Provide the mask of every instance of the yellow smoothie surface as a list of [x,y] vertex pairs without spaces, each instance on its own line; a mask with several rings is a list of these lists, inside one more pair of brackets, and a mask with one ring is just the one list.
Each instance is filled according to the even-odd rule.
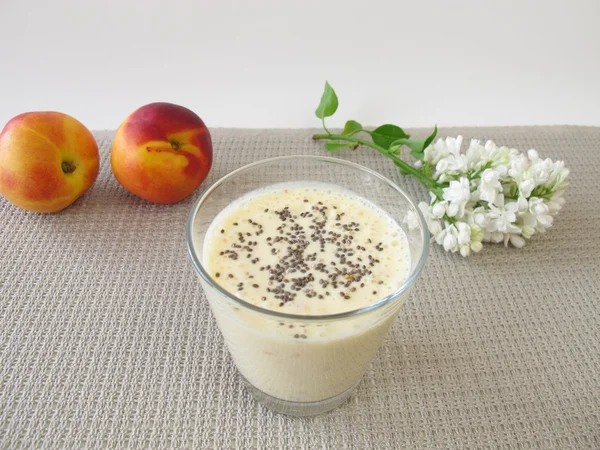
[[230,204],[213,221],[206,235],[203,258],[205,266],[213,279],[228,292],[247,302],[270,310],[299,315],[325,315],[354,310],[373,304],[397,290],[408,278],[410,270],[410,253],[405,233],[391,217],[373,203],[336,185],[311,182],[294,182],[273,185],[247,194]]

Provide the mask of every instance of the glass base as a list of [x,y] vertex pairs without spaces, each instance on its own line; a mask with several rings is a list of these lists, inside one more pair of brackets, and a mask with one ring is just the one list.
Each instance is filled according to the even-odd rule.
[[321,401],[305,402],[295,402],[279,399],[271,396],[258,389],[254,386],[244,377],[240,373],[240,377],[244,385],[255,400],[271,410],[275,412],[298,417],[319,415],[332,410],[344,403],[352,394],[357,387],[358,383],[345,391],[338,395]]

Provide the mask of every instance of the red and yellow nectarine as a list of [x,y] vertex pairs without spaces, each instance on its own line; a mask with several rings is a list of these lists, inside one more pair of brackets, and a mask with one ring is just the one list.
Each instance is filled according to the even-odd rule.
[[153,103],[141,107],[135,111],[122,123],[118,129],[111,148],[111,163],[114,175],[121,185],[134,194],[151,202],[166,204],[178,202],[194,192],[206,177],[212,165],[212,143],[209,131],[202,120],[192,111],[184,107],[169,103]]
[[16,116],[8,122],[0,134],[0,192],[8,201],[21,208],[36,212],[55,212],[63,209],[70,205],[90,188],[96,180],[99,169],[99,156],[97,143],[89,130],[73,117],[57,112],[30,112]]

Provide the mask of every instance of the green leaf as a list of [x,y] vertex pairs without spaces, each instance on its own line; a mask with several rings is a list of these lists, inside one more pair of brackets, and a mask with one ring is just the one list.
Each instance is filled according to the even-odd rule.
[[408,139],[410,136],[404,132],[401,128],[395,125],[386,124],[379,127],[374,130],[369,132],[372,138],[373,142],[377,145],[386,149],[389,149],[390,145],[395,141],[399,139]]
[[424,158],[423,152],[431,143],[435,138],[437,134],[437,125],[431,135],[424,139],[419,140],[402,138],[398,139],[391,143],[391,148],[392,146],[405,145],[411,149],[411,155],[416,158],[421,160],[425,159]]
[[426,138],[423,147],[423,151],[431,144],[437,135],[438,130],[436,124],[434,130],[430,136]]
[[326,81],[324,91],[321,98],[320,103],[318,107],[315,112],[316,116],[321,119],[331,116],[335,113],[338,107],[338,99],[336,94],[332,87]]
[[352,120],[348,120],[350,121],[347,121],[342,132],[342,135],[351,136],[361,131],[362,129],[362,125],[356,121]]
[[340,150],[346,148],[352,147],[355,143],[345,143],[335,142],[329,141],[331,142],[326,142],[324,145],[327,150],[331,152],[339,151]]
[[424,160],[424,154],[425,153],[412,150],[411,153],[411,154],[413,157],[422,161]]
[[425,139],[421,140],[403,139],[398,139],[391,144],[395,147],[398,146],[408,146],[411,150],[411,154],[416,153],[423,153],[423,144]]

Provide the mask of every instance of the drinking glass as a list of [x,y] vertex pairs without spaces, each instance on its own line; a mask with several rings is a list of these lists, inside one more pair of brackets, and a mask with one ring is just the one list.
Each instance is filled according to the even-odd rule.
[[[195,204],[191,212],[187,227],[187,240],[188,252],[218,326],[245,385],[256,400],[275,411],[292,415],[305,416],[323,413],[340,405],[351,395],[371,362],[412,287],[424,268],[429,248],[429,236],[423,216],[412,200],[395,184],[376,172],[355,163],[329,157],[297,155],[272,158],[249,164],[230,173],[211,186]],[[324,182],[338,186],[370,201],[394,219],[406,234],[410,255],[410,271],[407,279],[397,290],[367,306],[355,310],[325,315],[297,315],[266,309],[247,302],[222,288],[208,273],[204,254],[206,233],[211,223],[222,210],[237,199],[255,190],[283,182]],[[298,339],[299,335],[308,339]]]

